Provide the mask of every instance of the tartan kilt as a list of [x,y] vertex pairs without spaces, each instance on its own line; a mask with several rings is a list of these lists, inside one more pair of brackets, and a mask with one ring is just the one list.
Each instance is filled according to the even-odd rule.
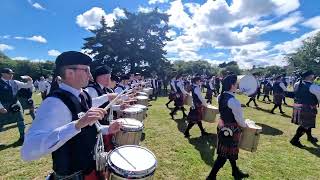
[[32,104],[27,101],[30,99],[26,98],[22,98],[20,97],[18,98],[20,102],[23,109],[26,110],[24,109],[29,109],[34,108],[34,102],[32,102]]
[[[217,128],[218,141],[217,144],[217,154],[226,158],[229,159],[237,160],[238,159],[239,147],[239,143],[241,136],[241,130],[240,126],[236,123],[227,123],[225,124],[220,118]],[[226,136],[224,135],[224,131],[222,131],[222,128],[227,128],[231,130],[233,134],[233,136]]]
[[5,114],[0,114],[0,127],[4,125],[5,125],[18,122],[23,121],[24,121],[23,116],[23,110],[21,105],[19,101],[17,101],[16,105],[20,106],[20,111],[16,112],[12,112],[7,104],[3,104],[3,105],[7,110],[8,112]]
[[315,128],[316,124],[317,107],[315,106],[300,104],[294,104],[293,109],[292,119],[291,122],[298,125],[302,126],[307,129],[310,128]]
[[208,89],[207,90],[206,94],[205,99],[212,99],[213,91],[214,90]]
[[168,98],[170,99],[168,100],[175,100],[176,96],[176,93],[173,91],[172,90],[169,94]]
[[195,123],[199,122],[203,119],[204,107],[201,105],[199,105],[195,107],[190,107],[190,110],[188,114],[187,118],[190,124],[191,123]]
[[283,101],[284,94],[275,94],[274,92],[273,97],[273,103],[276,105],[281,105],[282,103],[282,99]]
[[182,107],[184,104],[184,97],[183,93],[176,93],[176,97],[174,101],[174,105],[177,106]]

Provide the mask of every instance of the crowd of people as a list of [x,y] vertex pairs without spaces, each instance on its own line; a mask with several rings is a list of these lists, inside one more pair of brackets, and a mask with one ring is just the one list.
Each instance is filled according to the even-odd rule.
[[[155,74],[150,78],[146,79],[139,72],[117,75],[107,66],[103,65],[90,69],[92,59],[83,53],[72,51],[62,53],[56,58],[54,76],[47,79],[43,77],[34,82],[32,78],[28,76],[23,77],[24,82],[13,80],[14,71],[8,68],[1,69],[0,92],[0,129],[4,124],[17,123],[20,135],[19,142],[23,143],[21,151],[22,159],[28,161],[38,159],[48,154],[52,155],[53,168],[54,174],[53,179],[98,179],[102,176],[97,172],[93,154],[97,133],[97,127],[92,125],[98,121],[101,123],[101,129],[105,135],[113,134],[119,131],[122,125],[120,122],[110,123],[110,119],[114,119],[116,112],[103,109],[118,95],[129,89],[133,89],[139,86],[148,85],[153,88],[152,98],[156,100],[161,90],[165,90],[166,83],[158,78]],[[207,180],[215,180],[218,172],[228,159],[232,167],[232,175],[237,179],[249,177],[247,173],[242,172],[237,165],[239,149],[239,144],[242,128],[247,127],[243,115],[241,104],[236,98],[236,94],[238,87],[238,77],[231,73],[223,77],[215,76],[206,77],[198,75],[192,76],[185,76],[176,72],[170,82],[169,101],[164,105],[168,106],[174,101],[174,108],[169,114],[173,120],[178,110],[182,111],[183,117],[188,120],[184,134],[186,138],[190,137],[190,130],[196,123],[200,129],[202,137],[208,135],[202,124],[203,114],[204,109],[208,104],[212,104],[212,98],[217,97],[220,118],[217,129],[218,140],[217,145],[217,157]],[[292,92],[288,91],[288,86],[291,82],[287,82],[286,75],[279,75],[272,78],[262,78],[253,73],[257,80],[257,89],[255,93],[250,95],[247,105],[248,107],[252,101],[258,109],[259,105],[256,100],[263,96],[262,101],[274,102],[274,106],[270,111],[273,115],[277,107],[283,115],[282,103],[286,104],[285,97],[294,98],[292,122],[299,125],[295,135],[290,141],[293,146],[304,147],[298,139],[306,132],[309,142],[316,143],[318,139],[312,136],[311,129],[315,127],[316,114],[320,99],[320,86],[315,84],[320,80],[315,80],[315,72],[307,71],[302,74],[300,79],[292,80],[294,83]],[[29,109],[33,120],[32,124],[26,134],[23,116],[24,109]],[[34,90],[40,92],[43,100],[36,112],[32,96]],[[126,94],[121,97],[122,106],[126,106],[133,100],[133,96]],[[188,113],[184,106],[184,102],[189,94],[192,98],[192,104]],[[204,98],[202,94],[205,87],[207,89]],[[270,99],[269,95],[273,95],[273,100]]]

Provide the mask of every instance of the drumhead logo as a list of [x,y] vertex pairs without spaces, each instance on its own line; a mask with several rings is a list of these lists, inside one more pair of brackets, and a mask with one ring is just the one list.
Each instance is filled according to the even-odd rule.
[[78,112],[78,116],[79,120],[81,118],[86,114],[84,112],[80,112],[79,114]]

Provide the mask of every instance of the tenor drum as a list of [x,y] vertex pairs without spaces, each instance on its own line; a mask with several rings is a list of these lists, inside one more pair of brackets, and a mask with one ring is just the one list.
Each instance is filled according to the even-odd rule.
[[148,106],[148,97],[146,96],[138,96],[136,97],[137,101],[137,104],[142,104],[140,105]]
[[258,142],[259,142],[260,134],[262,131],[262,127],[259,126],[254,123],[253,121],[246,119],[246,123],[249,127],[243,129],[240,140],[239,144],[239,148],[240,148],[247,151],[254,152],[257,150]]
[[211,105],[207,105],[204,110],[203,114],[202,118],[203,116],[203,121],[209,122],[210,123],[214,123],[216,119],[216,115],[219,114],[219,111],[217,107]]
[[250,96],[256,93],[258,87],[258,83],[255,77],[251,75],[242,75],[237,77],[240,92],[244,93],[245,95]]
[[113,142],[115,146],[130,145],[139,145],[143,129],[143,123],[135,119],[125,118],[121,118],[116,120],[116,121],[121,122],[123,125],[119,132],[118,132],[114,135]]
[[184,99],[184,104],[190,106],[192,106],[192,95],[188,94],[187,94]]
[[130,107],[139,108],[143,110],[143,114],[144,120],[147,116],[147,113],[148,107],[140,104],[136,104],[134,105],[133,105]]
[[142,109],[140,108],[134,107],[131,107],[127,108],[123,110],[122,111],[122,116],[125,118],[130,118],[138,120],[142,122],[144,118],[144,113]]
[[156,157],[151,151],[146,148],[140,146],[130,145],[125,145],[127,146],[122,146],[115,149],[109,154],[107,158],[107,162],[106,166],[107,166],[110,172],[109,180],[125,180],[130,179],[149,180],[153,179],[153,176],[156,169],[157,163]]

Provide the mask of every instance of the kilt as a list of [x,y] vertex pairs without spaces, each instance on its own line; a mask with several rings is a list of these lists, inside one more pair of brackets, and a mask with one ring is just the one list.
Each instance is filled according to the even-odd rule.
[[205,99],[212,99],[213,92],[214,91],[208,88],[206,94]]
[[174,105],[178,107],[182,107],[184,104],[184,97],[183,93],[176,93],[176,97],[174,101]]
[[276,105],[281,105],[282,103],[282,99],[283,101],[284,94],[280,93],[282,94],[274,93],[273,96],[273,103]]
[[[239,143],[241,135],[241,130],[240,126],[236,123],[224,123],[224,121],[220,119],[218,124],[217,131],[218,137],[217,150],[217,154],[228,159],[236,160],[238,159],[239,147]],[[226,132],[221,129],[226,128],[231,130],[233,134],[232,136],[226,136],[225,137],[224,132]]]
[[168,100],[175,100],[176,98],[176,93],[173,91],[172,90],[169,94],[168,98],[170,99]]
[[264,88],[263,89],[263,94],[265,95],[269,95],[271,90],[271,89],[266,87]]
[[19,101],[18,100],[16,104],[20,107],[20,111],[16,112],[10,111],[9,106],[10,108],[10,105],[4,104],[3,105],[7,110],[8,112],[5,114],[0,114],[0,126],[1,128],[4,124],[5,125],[18,122],[21,121],[23,121],[23,110],[21,105]]
[[34,108],[34,102],[32,102],[32,104],[27,101],[30,99],[26,98],[18,97],[20,98],[18,98],[20,102],[23,109],[26,110],[24,109],[29,109]]
[[307,129],[310,128],[315,128],[316,123],[317,107],[317,106],[306,105],[302,104],[294,104],[293,109],[292,119],[291,122],[295,124],[299,125]]
[[255,99],[257,95],[257,90],[256,92],[248,96],[249,97],[252,99]]
[[204,107],[201,105],[199,105],[195,107],[190,107],[190,111],[189,111],[187,119],[188,119],[189,123],[195,123],[199,122],[203,119]]

